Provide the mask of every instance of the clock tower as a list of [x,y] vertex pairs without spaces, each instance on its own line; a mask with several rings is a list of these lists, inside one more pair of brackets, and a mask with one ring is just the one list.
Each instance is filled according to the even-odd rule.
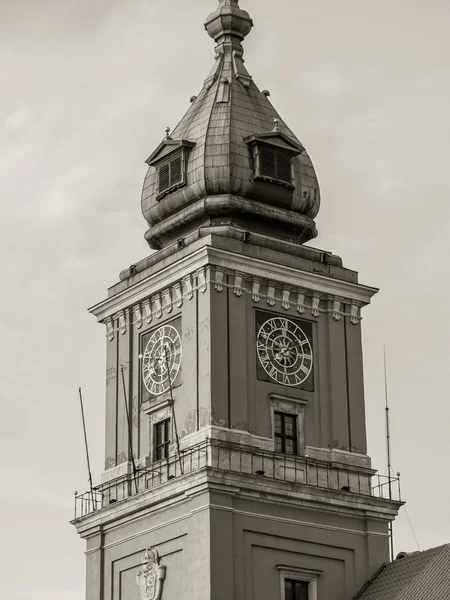
[[216,44],[213,67],[184,117],[149,156],[142,195],[142,211],[148,226],[145,236],[153,253],[123,271],[105,299],[90,310],[106,331],[106,434],[105,467],[100,484],[86,494],[78,496],[74,524],[87,545],[87,600],[349,600],[389,557],[389,528],[402,502],[388,496],[367,455],[361,337],[361,312],[378,290],[359,283],[357,273],[345,267],[339,256],[304,244],[318,235],[314,221],[321,202],[316,173],[306,150],[270,102],[268,91],[259,91],[245,65],[243,43],[254,23],[236,0],[222,0],[204,26]]

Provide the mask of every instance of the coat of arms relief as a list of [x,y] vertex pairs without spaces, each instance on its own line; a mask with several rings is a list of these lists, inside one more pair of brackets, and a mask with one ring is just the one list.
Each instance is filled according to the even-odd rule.
[[138,572],[136,579],[140,589],[140,594],[141,600],[160,600],[162,596],[163,583],[166,575],[166,567],[160,565],[160,559],[157,550],[153,548],[147,548],[141,558],[143,566],[142,570]]

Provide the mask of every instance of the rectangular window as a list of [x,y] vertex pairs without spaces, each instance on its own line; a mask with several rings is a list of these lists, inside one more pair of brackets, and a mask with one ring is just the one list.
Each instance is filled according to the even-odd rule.
[[285,579],[285,593],[284,600],[310,600],[309,595],[309,583],[307,582],[291,579]]
[[170,436],[169,438],[170,424],[170,419],[167,419],[158,423],[154,427],[154,461],[161,460],[161,459],[168,458],[169,454]]
[[275,447],[275,451],[293,455],[298,455],[297,420],[297,416],[279,412],[274,412],[274,425]]

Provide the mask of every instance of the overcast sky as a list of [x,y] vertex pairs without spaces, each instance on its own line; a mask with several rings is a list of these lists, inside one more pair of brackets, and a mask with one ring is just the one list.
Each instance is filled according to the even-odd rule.
[[[84,545],[70,524],[74,491],[88,488],[77,389],[83,386],[95,481],[103,468],[105,353],[104,330],[85,309],[103,298],[122,270],[150,252],[143,238],[146,226],[140,211],[140,193],[146,169],[144,161],[162,139],[166,125],[174,127],[189,106],[189,97],[198,93],[213,61],[213,42],[202,29],[205,18],[217,5],[216,0],[0,0],[0,178],[2,277],[1,328],[2,332],[0,429],[2,464],[0,498],[1,563],[0,597],[11,600],[84,600]],[[247,65],[259,88],[271,90],[271,101],[308,150],[316,167],[322,192],[322,207],[317,221],[319,236],[312,244],[342,256],[347,267],[360,271],[360,282],[382,288],[366,311],[363,320],[369,449],[375,467],[385,472],[384,430],[383,343],[387,347],[394,469],[401,471],[408,513],[422,549],[450,542],[449,516],[449,309],[450,185],[449,181],[450,97],[450,2],[442,0],[240,0],[256,23],[245,44]],[[395,527],[396,551],[418,549],[403,508]]]

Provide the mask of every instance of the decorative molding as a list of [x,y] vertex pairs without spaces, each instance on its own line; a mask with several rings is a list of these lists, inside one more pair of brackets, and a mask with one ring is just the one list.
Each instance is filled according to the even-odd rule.
[[[299,415],[303,413],[304,405],[308,404],[306,400],[302,401],[288,397],[285,397],[274,394],[269,394],[271,408],[277,412],[289,413]],[[300,426],[299,428],[298,433],[298,439],[300,439],[303,433]]]
[[118,313],[119,331],[121,335],[125,334],[127,330],[127,326],[126,317],[125,311],[121,311]]
[[305,311],[305,294],[300,292],[297,295],[297,312],[300,312],[298,313],[303,314]]
[[155,314],[158,319],[162,317],[163,312],[162,307],[161,298],[160,294],[158,294],[154,297],[155,309]]
[[232,54],[233,58],[234,75],[243,85],[244,87],[248,88],[252,81],[252,77],[248,72],[244,65],[243,54],[243,50],[234,50]]
[[320,274],[304,271],[256,258],[243,255],[237,255],[232,252],[205,244],[206,237],[200,241],[192,244],[192,251],[167,269],[158,270],[132,285],[122,290],[90,308],[89,312],[97,317],[98,321],[103,322],[109,317],[113,317],[119,311],[142,302],[148,298],[149,289],[160,290],[173,285],[182,279],[184,296],[189,299],[193,298],[192,285],[189,281],[191,276],[185,274],[194,272],[200,267],[210,265],[214,268],[222,269],[226,272],[233,271],[245,272],[248,280],[258,279],[262,281],[268,281],[281,288],[287,280],[293,289],[308,290],[308,295],[317,295],[321,297],[339,297],[341,301],[349,305],[356,304],[361,307],[370,303],[370,299],[379,290],[361,284],[330,278]]
[[105,320],[106,330],[106,335],[109,341],[113,341],[114,339],[114,325],[112,317]]
[[148,325],[152,322],[152,315],[151,304],[149,298],[142,303],[142,306],[144,315],[144,319]]
[[330,289],[326,294],[300,286],[292,285],[290,281],[286,283],[236,270],[232,270],[228,267],[207,264],[176,281],[172,281],[171,286],[165,286],[150,298],[145,297],[129,307],[123,307],[112,315],[106,314],[103,320],[107,329],[106,336],[113,341],[116,331],[123,335],[126,333],[128,326],[136,325],[136,329],[141,329],[144,323],[150,324],[153,318],[161,318],[164,313],[171,314],[175,307],[181,308],[185,299],[192,299],[195,290],[204,293],[211,284],[217,292],[221,292],[226,288],[231,288],[238,298],[246,294],[251,296],[253,302],[259,303],[263,297],[271,308],[276,306],[286,311],[293,309],[303,315],[308,309],[313,317],[318,318],[321,313],[330,314],[336,322],[348,317],[352,324],[358,325],[362,318],[360,313],[361,307],[368,303],[358,299],[349,301],[345,296],[334,294],[334,288]]
[[283,289],[282,294],[282,308],[286,310],[289,310],[290,308],[290,299],[291,291],[288,289]]
[[137,330],[138,329],[142,328],[143,322],[141,307],[142,306],[138,305],[133,308],[134,315],[134,321],[136,325]]
[[234,279],[234,293],[237,297],[241,297],[243,292],[243,288],[242,284],[243,280],[243,275],[240,273],[236,273]]
[[193,288],[191,275],[190,274],[183,278],[183,281],[186,292],[186,296],[189,301],[193,298]]
[[215,273],[215,283],[214,287],[216,291],[221,292],[223,291],[223,289],[224,271],[216,270]]
[[171,416],[171,401],[170,394],[164,392],[163,394],[157,397],[142,403],[141,408],[143,413],[148,415],[150,423],[161,421]]
[[230,80],[226,77],[222,77],[219,83],[219,87],[217,95],[216,103],[228,103],[230,96]]
[[137,583],[140,589],[140,594],[141,600],[160,600],[162,596],[163,585],[166,574],[166,567],[160,565],[160,560],[158,552],[155,548],[147,548],[143,554],[141,560],[143,567],[142,571],[138,571],[136,578]]
[[172,311],[173,307],[172,302],[171,291],[168,287],[168,289],[165,289],[162,293],[162,304],[163,310],[165,310],[169,315]]
[[271,402],[275,403],[277,402],[281,402],[293,404],[297,404],[304,405],[308,403],[308,400],[299,398],[295,398],[288,396],[280,394],[274,393],[269,393],[269,397],[271,401]]
[[333,317],[336,321],[340,321],[342,316],[341,313],[341,302],[338,300],[334,300],[333,303],[332,315]]
[[174,285],[172,289],[174,301],[177,308],[181,308],[183,304],[183,297],[182,293],[181,282],[179,282]]
[[361,319],[359,315],[359,307],[356,305],[352,305],[351,308],[351,313],[350,320],[352,324],[357,325]]
[[207,90],[210,89],[218,77],[224,54],[223,48],[218,48],[220,49],[216,49],[214,59],[215,57],[215,63],[211,71],[206,79],[205,78],[204,85]]
[[278,394],[270,393],[269,396],[270,403],[271,425],[272,436],[275,450],[275,412],[280,412],[292,415],[296,417],[297,441],[297,455],[304,456],[305,439],[304,408],[308,401]]
[[252,288],[252,300],[257,303],[261,302],[260,301],[260,290],[261,284],[259,280],[255,279],[253,279]]
[[313,296],[312,300],[311,313],[313,316],[318,318],[320,315],[319,305],[320,303],[320,298],[315,296]]
[[275,300],[275,287],[272,285],[268,285],[267,290],[267,304],[270,306],[274,306],[276,301]]
[[207,289],[206,269],[203,266],[203,268],[197,271],[198,285],[199,289],[201,293],[205,293]]

